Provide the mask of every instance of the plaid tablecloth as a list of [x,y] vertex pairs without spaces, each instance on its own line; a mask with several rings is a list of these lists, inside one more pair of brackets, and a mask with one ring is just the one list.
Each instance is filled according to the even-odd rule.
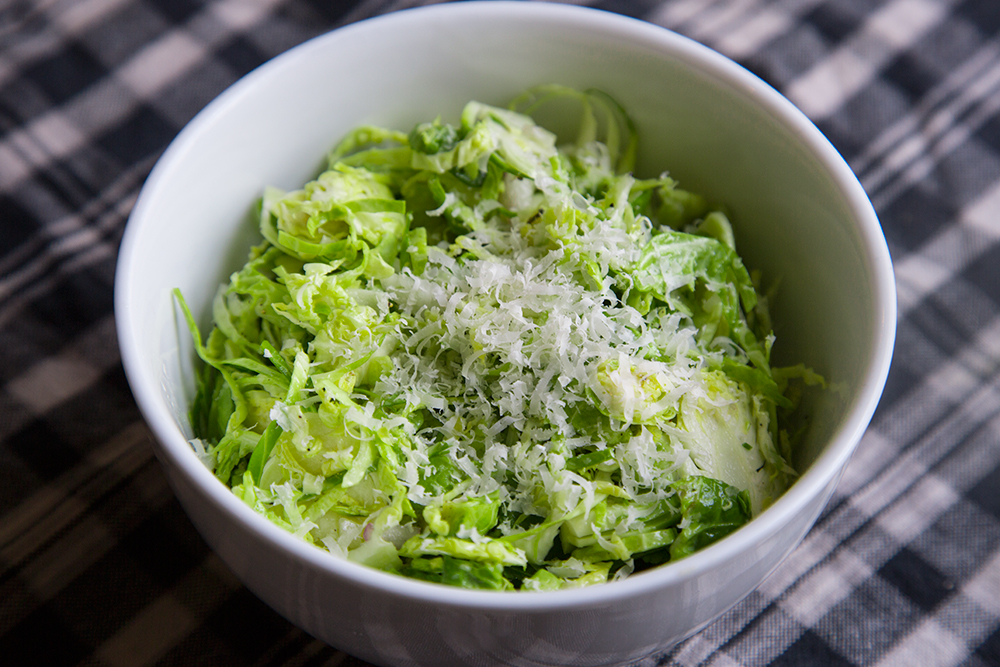
[[[305,39],[349,22],[418,4],[407,0],[366,0],[355,4],[325,0],[5,0],[0,3],[0,665],[362,665],[291,626],[244,589],[197,535],[171,494],[152,452],[121,368],[112,316],[113,273],[121,231],[143,181],[166,144],[197,111],[248,70]],[[882,403],[833,500],[805,541],[761,588],[707,629],[646,665],[1000,665],[1000,51],[1000,3],[996,0],[605,0],[592,5],[675,29],[736,59],[779,89],[810,116],[842,152],[875,202],[895,264],[900,310],[896,355]]]

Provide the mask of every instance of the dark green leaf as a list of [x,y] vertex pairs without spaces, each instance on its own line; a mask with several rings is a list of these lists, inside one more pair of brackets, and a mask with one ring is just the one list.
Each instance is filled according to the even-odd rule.
[[733,532],[750,520],[751,516],[749,494],[723,482],[695,475],[673,485],[680,497],[682,515],[688,521],[670,548],[671,561],[683,558],[709,545]]

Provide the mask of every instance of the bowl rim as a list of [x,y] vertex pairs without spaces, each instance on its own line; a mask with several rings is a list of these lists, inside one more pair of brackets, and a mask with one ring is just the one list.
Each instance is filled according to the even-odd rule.
[[[698,577],[778,532],[811,501],[836,482],[868,426],[884,386],[892,356],[896,323],[896,292],[891,260],[881,227],[865,191],[841,155],[813,123],[786,98],[761,79],[727,57],[687,37],[648,22],[589,7],[549,3],[528,3],[504,0],[455,3],[411,8],[359,21],[321,34],[267,61],[231,85],[204,108],[181,130],[154,166],[129,217],[123,237],[115,273],[114,310],[122,362],[137,403],[158,444],[158,452],[229,517],[295,559],[330,575],[407,599],[463,609],[542,612],[607,604]],[[138,334],[132,324],[133,289],[128,276],[136,271],[139,233],[155,195],[174,165],[201,133],[234,106],[259,82],[278,75],[344,35],[378,31],[414,21],[431,20],[443,16],[484,21],[491,17],[553,23],[600,32],[642,44],[724,82],[766,110],[818,160],[853,213],[871,278],[874,300],[874,343],[856,394],[822,454],[776,502],[741,529],[700,551],[697,558],[668,563],[618,581],[585,588],[530,593],[465,590],[403,577],[338,558],[279,528],[244,504],[203,465],[180,430],[158,389],[161,384],[142,361]]]

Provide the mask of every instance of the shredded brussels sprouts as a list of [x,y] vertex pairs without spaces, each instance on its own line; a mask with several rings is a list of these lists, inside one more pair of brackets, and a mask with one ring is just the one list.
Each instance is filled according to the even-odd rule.
[[[195,435],[216,475],[256,511],[310,543],[350,560],[406,576],[468,588],[533,591],[583,586],[624,577],[636,570],[684,557],[734,531],[770,505],[796,476],[788,462],[795,438],[782,428],[802,385],[823,382],[806,368],[771,369],[772,334],[766,299],[737,254],[727,214],[665,175],[645,180],[632,176],[638,136],[620,105],[602,92],[545,86],[526,92],[505,109],[469,102],[457,126],[434,119],[407,133],[369,126],[355,129],[330,153],[328,168],[299,191],[264,190],[259,219],[263,240],[213,301],[214,327],[204,343],[179,293],[203,366],[191,415]],[[581,122],[575,142],[564,145],[530,118],[534,109],[555,99],[579,103]]]

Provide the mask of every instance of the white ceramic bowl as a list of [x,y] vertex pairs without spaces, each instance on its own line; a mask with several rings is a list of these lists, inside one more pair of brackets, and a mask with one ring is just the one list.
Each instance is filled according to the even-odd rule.
[[[607,13],[565,5],[491,2],[450,4],[396,13],[342,28],[297,47],[248,75],[201,112],[168,148],[146,183],[126,228],[116,279],[116,313],[123,363],[138,403],[157,440],[155,448],[174,490],[204,538],[251,590],[280,613],[315,636],[370,662],[385,665],[603,665],[624,663],[671,645],[723,613],[757,586],[802,539],[830,497],[877,404],[889,366],[895,327],[895,293],[889,255],[876,217],[859,183],[836,151],[800,112],[761,80],[715,52],[659,27]],[[748,264],[783,282],[775,310],[778,361],[804,361],[844,388],[844,402],[828,391],[811,407],[816,418],[796,462],[804,474],[782,498],[746,527],[688,559],[616,582],[587,589],[541,593],[474,592],[408,580],[345,562],[292,537],[246,507],[199,462],[188,443],[194,353],[169,291],[179,286],[207,329],[211,297],[230,272],[241,266],[255,233],[246,213],[265,185],[297,188],[316,173],[326,152],[344,132],[364,122],[404,129],[439,115],[453,120],[470,98],[501,105],[528,86],[550,82],[602,89],[617,98],[633,116],[642,137],[638,173],[652,176],[667,168],[684,186],[729,204],[740,248]]]

